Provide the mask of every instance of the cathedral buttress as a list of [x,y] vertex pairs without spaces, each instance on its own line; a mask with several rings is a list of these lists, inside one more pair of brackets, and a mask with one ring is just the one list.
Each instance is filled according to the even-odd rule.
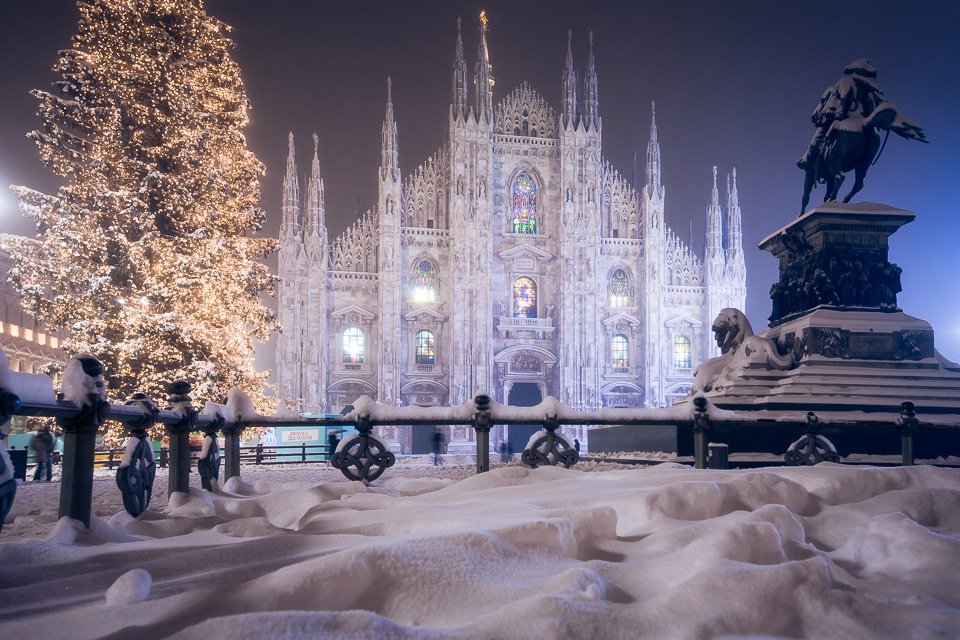
[[665,284],[665,236],[664,213],[665,189],[661,182],[661,154],[655,116],[655,104],[651,103],[650,133],[646,153],[646,182],[642,194],[642,209],[644,225],[645,250],[640,272],[647,298],[644,321],[645,343],[645,401],[648,406],[661,406],[665,405],[666,371],[671,355],[664,324]]
[[382,146],[378,206],[378,236],[377,259],[379,294],[378,330],[380,342],[378,357],[378,399],[387,404],[393,404],[400,399],[401,346],[399,340],[402,331],[401,322],[402,271],[400,246],[402,210],[401,185],[398,158],[397,126],[394,117],[392,98],[392,82],[387,78],[387,98],[384,121],[382,125]]
[[324,186],[320,173],[318,151],[318,136],[313,134],[314,150],[310,176],[307,186],[304,231],[306,274],[304,285],[306,292],[304,323],[305,328],[304,347],[305,358],[303,363],[305,384],[303,411],[314,413],[326,412],[329,359],[329,342],[323,338],[328,335],[328,279],[329,275],[327,231],[325,221]]
[[295,409],[299,410],[303,403],[305,381],[303,369],[305,328],[302,323],[303,313],[303,283],[299,276],[304,258],[299,187],[295,155],[294,137],[292,131],[288,136],[288,154],[283,187],[280,244],[278,255],[278,273],[281,285],[278,294],[278,319],[282,330],[278,339],[277,356],[278,385],[282,396],[295,404]]

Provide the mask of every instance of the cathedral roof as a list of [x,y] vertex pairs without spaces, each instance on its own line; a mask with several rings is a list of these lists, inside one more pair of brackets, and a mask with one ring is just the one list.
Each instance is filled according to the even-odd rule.
[[525,82],[516,88],[496,106],[494,121],[494,129],[495,133],[506,135],[545,138],[558,138],[557,117],[554,111],[529,83]]

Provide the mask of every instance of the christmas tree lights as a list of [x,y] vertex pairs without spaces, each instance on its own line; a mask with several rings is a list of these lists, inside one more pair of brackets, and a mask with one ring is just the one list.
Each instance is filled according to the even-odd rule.
[[[15,262],[10,281],[20,290],[25,308],[48,326],[67,328],[72,334],[62,347],[69,353],[89,352],[102,360],[111,397],[121,399],[138,390],[162,400],[169,382],[182,377],[193,385],[192,397],[199,407],[209,399],[220,403],[233,385],[260,400],[267,373],[253,369],[253,338],[266,339],[275,325],[273,314],[262,303],[259,296],[272,293],[272,279],[262,259],[276,249],[272,239],[252,237],[264,221],[258,184],[264,168],[247,146],[244,134],[249,106],[239,68],[232,59],[229,26],[205,14],[202,0],[79,0],[80,20],[71,48],[61,52],[52,91],[32,91],[39,100],[40,127],[28,135],[37,142],[43,162],[65,181],[54,196],[15,186],[23,210],[37,221],[36,239],[14,238],[5,243]],[[113,424],[109,436],[120,436],[122,427]]]

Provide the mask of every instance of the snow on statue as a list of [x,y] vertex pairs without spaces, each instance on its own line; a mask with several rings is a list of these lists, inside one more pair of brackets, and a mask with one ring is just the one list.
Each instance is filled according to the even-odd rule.
[[894,132],[907,139],[928,142],[920,126],[908,117],[894,104],[887,101],[882,91],[874,81],[878,73],[867,58],[859,58],[845,67],[843,77],[825,90],[811,117],[817,129],[807,150],[796,164],[806,172],[803,197],[800,215],[806,210],[814,183],[826,183],[825,201],[836,201],[846,172],[855,171],[855,185],[842,201],[846,203],[863,188],[863,180],[870,165],[876,162],[882,149],[878,129]]

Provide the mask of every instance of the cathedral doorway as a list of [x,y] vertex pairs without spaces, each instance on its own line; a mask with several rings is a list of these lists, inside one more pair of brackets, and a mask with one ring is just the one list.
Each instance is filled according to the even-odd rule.
[[[533,382],[514,382],[510,389],[507,404],[511,406],[534,406],[540,403],[543,398],[540,384]],[[507,440],[513,453],[521,453],[531,435],[543,428],[539,425],[512,425],[507,428]]]

